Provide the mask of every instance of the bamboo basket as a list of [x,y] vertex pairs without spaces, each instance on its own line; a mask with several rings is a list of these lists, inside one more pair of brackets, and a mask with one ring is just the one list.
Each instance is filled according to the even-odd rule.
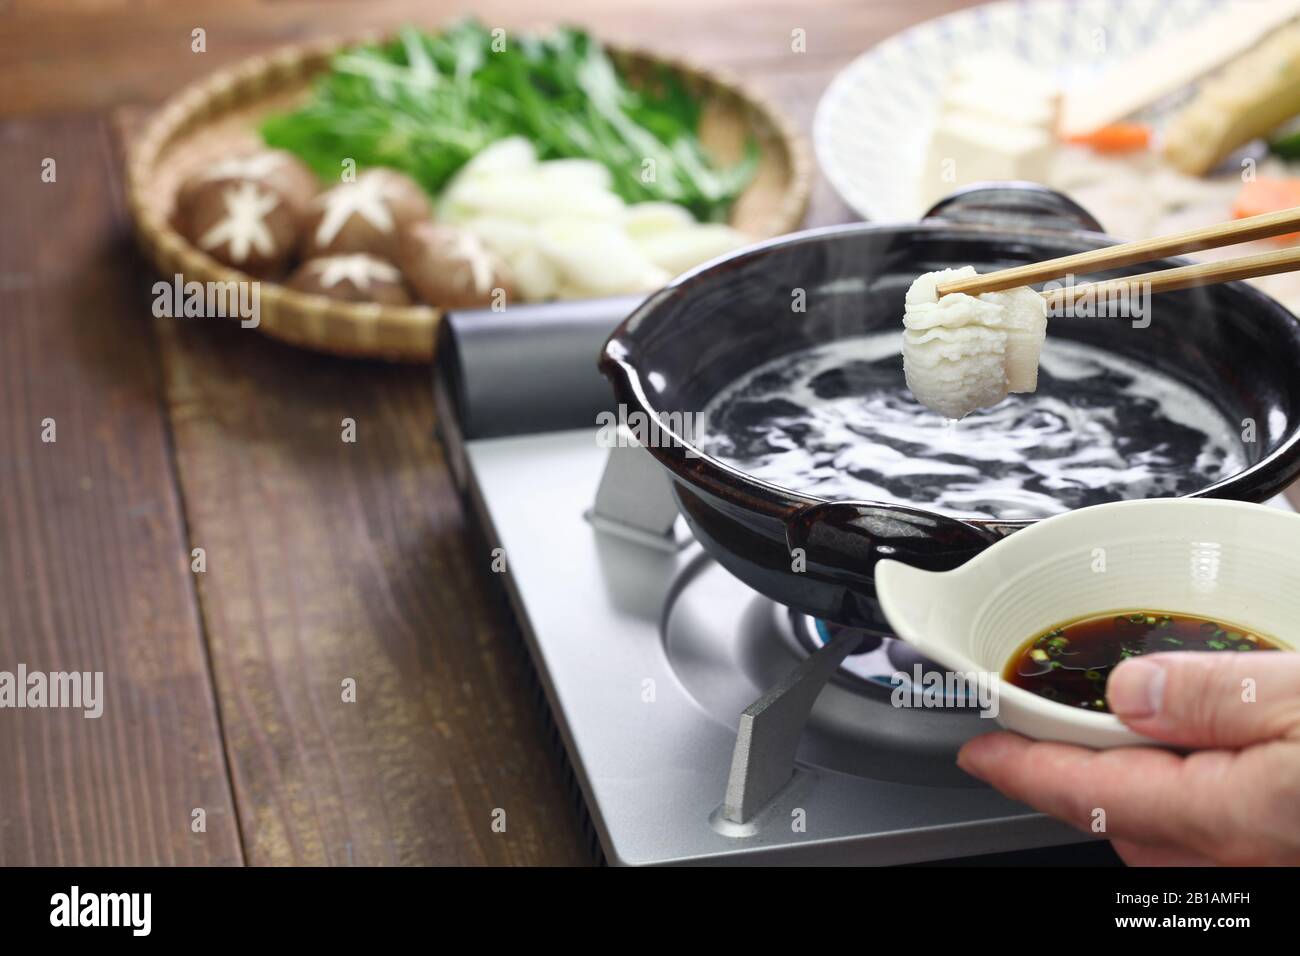
[[[202,283],[252,281],[250,276],[220,263],[190,243],[171,226],[170,218],[178,186],[220,151],[260,142],[255,129],[264,116],[292,109],[307,97],[313,77],[327,68],[332,57],[348,47],[382,38],[365,37],[297,45],[245,60],[180,90],[154,114],[128,148],[126,177],[129,206],[141,247],[160,273]],[[680,74],[705,103],[700,135],[707,148],[723,161],[737,157],[747,136],[754,135],[762,152],[756,177],[734,207],[730,224],[758,240],[796,229],[806,210],[813,178],[813,161],[804,141],[769,103],[724,74],[627,48],[609,48],[610,55],[634,84],[665,64]],[[440,309],[424,305],[399,307],[365,303],[344,303],[261,280],[259,330],[293,345],[335,354],[427,363],[432,357]]]

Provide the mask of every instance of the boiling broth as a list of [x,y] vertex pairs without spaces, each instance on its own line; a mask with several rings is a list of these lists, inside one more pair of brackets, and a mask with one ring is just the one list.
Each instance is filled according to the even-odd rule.
[[1238,626],[1210,618],[1170,612],[1138,610],[1105,613],[1060,625],[1030,639],[1018,649],[1001,676],[1005,681],[1053,701],[1094,711],[1109,712],[1105,697],[1106,682],[1113,668],[1129,657],[1168,651],[1260,651],[1281,649],[1272,640]]
[[911,395],[904,381],[898,333],[887,332],[842,340],[786,356],[759,367],[725,389],[705,408],[698,441],[703,451],[752,476],[789,489],[832,500],[871,500],[916,505],[960,517],[1039,518],[1106,501],[1184,495],[1244,469],[1247,461],[1238,434],[1225,417],[1194,389],[1105,351],[1049,337],[1043,353],[1037,392],[1012,396],[995,407],[953,423],[924,408]]

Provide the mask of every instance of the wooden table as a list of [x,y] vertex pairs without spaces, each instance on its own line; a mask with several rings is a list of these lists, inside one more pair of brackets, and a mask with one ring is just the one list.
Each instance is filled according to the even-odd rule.
[[[0,669],[103,671],[108,702],[98,721],[64,710],[0,711],[0,864],[570,864],[590,859],[513,625],[485,578],[490,558],[471,543],[433,428],[428,369],[339,360],[296,351],[229,323],[152,318],[149,271],[132,245],[122,192],[120,141],[165,94],[217,67],[279,43],[410,22],[432,24],[472,8],[489,25],[530,26],[548,19],[587,23],[601,35],[732,68],[777,101],[805,130],[829,78],[862,49],[912,22],[964,5],[963,0],[556,0],[543,6],[507,0],[304,3],[299,0],[0,0],[0,569]],[[808,223],[843,221],[851,214],[821,181]],[[343,417],[357,421],[357,443],[339,441]],[[206,29],[206,53],[191,53],[191,30]],[[794,29],[806,30],[807,53],[791,52]],[[56,159],[57,181],[40,181],[45,158]],[[506,833],[492,829],[496,809],[506,810]],[[195,548],[203,548],[206,570],[191,570]],[[342,700],[346,679],[355,680],[356,702]],[[42,441],[46,419],[54,419],[56,442]]]

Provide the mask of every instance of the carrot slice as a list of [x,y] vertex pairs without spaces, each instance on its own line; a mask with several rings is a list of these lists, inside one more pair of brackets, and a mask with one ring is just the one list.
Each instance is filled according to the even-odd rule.
[[[1244,183],[1233,205],[1232,212],[1235,218],[1244,218],[1300,206],[1300,178],[1273,178],[1263,177]],[[1274,237],[1274,241],[1285,243],[1294,242],[1300,238],[1300,233],[1292,233]]]
[[1085,134],[1079,134],[1067,137],[1065,141],[1072,144],[1088,146],[1098,152],[1109,153],[1129,152],[1148,148],[1151,140],[1151,128],[1145,124],[1130,122],[1121,122],[1102,127]]
[[1300,206],[1300,178],[1282,178],[1260,177],[1252,181],[1244,183],[1233,205],[1233,215],[1238,219]]

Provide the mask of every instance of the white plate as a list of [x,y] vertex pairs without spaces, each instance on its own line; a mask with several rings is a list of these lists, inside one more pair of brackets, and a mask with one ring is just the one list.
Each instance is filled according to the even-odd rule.
[[[937,109],[939,89],[955,59],[972,52],[1005,51],[1056,77],[1063,87],[1186,27],[1219,6],[1224,0],[1010,0],[975,7],[922,23],[892,37],[861,55],[834,79],[818,105],[814,125],[814,144],[817,158],[828,179],[849,206],[865,218],[889,221],[914,220],[923,212],[917,183]],[[1096,54],[1099,36],[1104,38],[1105,55]]]

